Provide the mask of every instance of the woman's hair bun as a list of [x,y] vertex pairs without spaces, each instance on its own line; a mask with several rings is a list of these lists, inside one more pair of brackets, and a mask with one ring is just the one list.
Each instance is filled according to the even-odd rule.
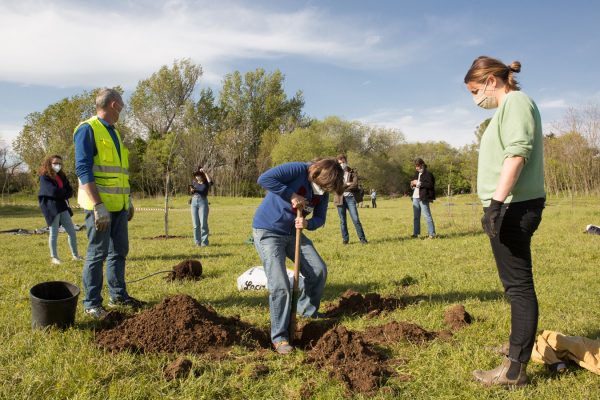
[[521,63],[518,61],[514,61],[509,65],[507,65],[511,72],[518,73],[521,71]]

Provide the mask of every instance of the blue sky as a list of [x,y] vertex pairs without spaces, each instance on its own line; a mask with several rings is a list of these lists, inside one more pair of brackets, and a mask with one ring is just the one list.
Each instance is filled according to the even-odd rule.
[[523,90],[538,103],[547,133],[563,117],[568,108],[600,103],[600,80],[597,75],[600,52],[600,2],[578,0],[564,1],[322,1],[198,1],[190,0],[140,1],[0,0],[0,138],[7,144],[19,133],[27,115],[61,99],[95,87],[122,85],[129,94],[139,81],[177,58],[190,58],[203,67],[204,74],[198,86],[218,90],[223,76],[235,70],[246,71],[261,67],[269,71],[280,69],[286,76],[285,88],[290,96],[300,89],[304,92],[306,115],[318,118],[335,115],[348,119],[401,130],[409,141],[443,140],[455,146],[472,143],[475,126],[494,112],[475,107],[462,81],[473,59],[480,55],[495,56],[507,63],[517,60],[522,63],[522,72],[517,75]]

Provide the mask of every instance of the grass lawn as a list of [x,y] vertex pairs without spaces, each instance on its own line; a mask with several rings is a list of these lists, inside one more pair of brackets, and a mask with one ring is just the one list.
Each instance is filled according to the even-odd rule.
[[[479,225],[481,209],[473,196],[452,197],[450,206],[444,197],[431,205],[439,239],[412,239],[412,209],[409,199],[378,199],[378,209],[359,209],[369,245],[360,245],[350,222],[351,245],[342,246],[336,209],[331,203],[325,228],[307,233],[328,265],[329,273],[323,302],[334,302],[348,287],[362,293],[377,292],[384,296],[421,295],[427,300],[373,318],[348,316],[342,321],[348,329],[358,330],[396,320],[413,322],[429,330],[444,329],[443,312],[449,305],[462,303],[475,321],[448,341],[436,340],[422,346],[400,342],[389,347],[390,356],[408,361],[396,367],[398,374],[411,379],[391,378],[376,395],[353,395],[358,398],[455,399],[599,399],[600,377],[573,365],[561,376],[551,376],[542,365],[529,363],[530,385],[520,390],[483,389],[471,379],[471,370],[495,367],[501,359],[488,349],[507,340],[510,323],[509,306],[504,300],[489,244]],[[165,381],[161,369],[177,355],[155,354],[107,353],[93,344],[94,325],[78,304],[75,327],[67,330],[31,331],[29,289],[37,283],[52,280],[66,280],[81,287],[81,263],[66,261],[58,267],[50,264],[47,235],[19,236],[0,234],[0,399],[297,399],[301,398],[338,399],[348,395],[343,384],[330,378],[327,372],[304,362],[305,352],[298,351],[286,358],[271,352],[257,353],[237,346],[230,356],[219,362],[197,355],[187,355],[193,362],[193,374],[183,380]],[[160,275],[128,285],[131,295],[155,304],[173,294],[188,294],[226,316],[239,315],[246,322],[265,328],[269,325],[267,292],[237,292],[236,277],[260,261],[253,246],[244,243],[251,233],[251,218],[260,199],[210,198],[210,247],[194,247],[187,198],[181,197],[172,202],[169,234],[184,237],[155,241],[148,238],[164,234],[163,212],[139,210],[130,225],[130,250],[125,277],[130,280],[168,268],[189,257],[202,260],[205,279],[197,282],[167,283]],[[532,243],[536,288],[540,305],[539,327],[572,335],[600,338],[600,236],[582,234],[586,224],[600,225],[600,203],[597,198],[551,197]],[[45,226],[43,218],[32,197],[14,200],[21,205],[0,205],[0,231],[15,228],[33,229]],[[66,234],[59,235],[59,256],[70,261]],[[162,207],[162,199],[136,200],[136,207]],[[84,230],[77,233],[80,253],[85,254],[87,242]],[[408,275],[418,282],[404,289],[397,283]],[[257,377],[253,372],[259,363],[268,367],[269,373]],[[83,225],[83,213],[77,210],[73,222]]]

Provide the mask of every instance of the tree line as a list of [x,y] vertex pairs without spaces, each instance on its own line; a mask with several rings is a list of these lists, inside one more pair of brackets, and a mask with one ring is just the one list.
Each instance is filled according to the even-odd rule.
[[[259,174],[274,165],[289,161],[306,161],[319,157],[347,154],[351,166],[356,169],[366,190],[373,188],[385,195],[403,195],[409,192],[409,182],[414,172],[413,160],[417,157],[423,158],[436,178],[438,194],[467,193],[476,190],[478,142],[489,121],[484,121],[474,130],[474,143],[457,149],[444,142],[408,143],[400,130],[372,126],[331,116],[320,120],[310,118],[303,113],[304,101],[301,90],[289,98],[284,89],[285,76],[278,70],[270,73],[261,68],[244,73],[236,71],[225,76],[218,94],[207,88],[198,88],[198,82],[202,75],[202,68],[187,58],[164,66],[147,78],[140,81],[126,103],[126,108],[117,126],[130,152],[130,183],[137,196],[167,195],[186,193],[194,171],[201,166],[209,171],[215,182],[214,194],[234,196],[259,196],[263,192],[255,182]],[[594,105],[578,110],[573,109],[545,135],[545,168],[547,191],[553,193],[591,194],[600,190],[600,113]],[[96,90],[83,92],[50,105],[43,111],[30,113],[21,131],[13,144],[13,150],[28,168],[30,179],[35,179],[35,171],[48,154],[61,154],[65,162],[65,172],[75,184],[73,129],[82,121],[94,115]],[[2,166],[1,185],[11,192],[9,165],[5,162]],[[16,171],[12,162],[12,175]]]

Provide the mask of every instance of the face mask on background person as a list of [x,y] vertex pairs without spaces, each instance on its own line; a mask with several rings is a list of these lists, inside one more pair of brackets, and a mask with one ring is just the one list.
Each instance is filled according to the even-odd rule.
[[318,195],[322,195],[325,193],[324,189],[320,187],[320,186],[313,182],[311,182],[311,184],[314,194]]
[[344,162],[340,163],[340,165],[344,171],[345,171],[348,166],[348,164]]
[[61,169],[62,168],[61,164],[54,164],[53,162],[52,167],[52,168],[57,174]]
[[[476,95],[473,96],[473,100],[476,105],[485,109],[492,109],[498,107],[498,102],[495,96],[487,96],[485,93],[488,84],[487,81],[483,89],[479,89]],[[494,87],[492,94],[495,94],[496,89]]]

